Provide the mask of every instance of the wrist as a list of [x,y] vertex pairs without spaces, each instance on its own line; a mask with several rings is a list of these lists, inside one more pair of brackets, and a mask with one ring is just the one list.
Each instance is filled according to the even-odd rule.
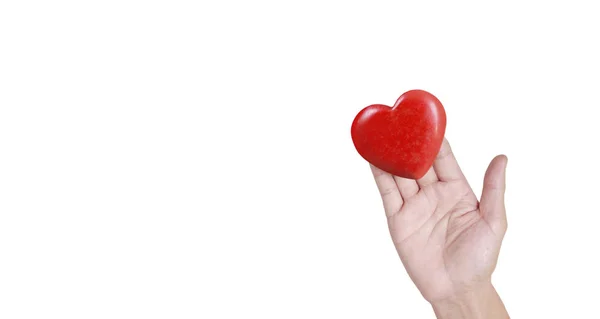
[[446,299],[430,302],[438,319],[452,319],[456,318],[467,319],[505,319],[509,317],[500,298],[491,282],[487,281],[473,286]]

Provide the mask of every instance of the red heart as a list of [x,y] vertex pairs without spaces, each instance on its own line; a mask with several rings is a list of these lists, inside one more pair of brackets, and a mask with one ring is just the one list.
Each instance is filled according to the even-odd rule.
[[406,92],[399,97],[393,107],[378,104],[370,105],[359,112],[352,123],[351,133],[354,144],[359,154],[366,160],[375,166],[391,174],[405,178],[418,179],[424,176],[433,163],[443,141],[446,125],[446,114],[440,101],[434,95],[422,90],[412,90]]

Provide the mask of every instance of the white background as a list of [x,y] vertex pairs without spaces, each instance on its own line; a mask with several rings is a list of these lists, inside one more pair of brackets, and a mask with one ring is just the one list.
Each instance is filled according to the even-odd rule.
[[495,5],[463,2],[388,1],[14,1],[0,1],[0,318],[434,318],[433,313],[407,276],[389,238],[381,203],[366,162],[354,151],[350,136],[350,123],[359,110],[372,103],[392,104],[406,89],[425,89],[436,95],[445,106],[448,118],[447,135],[467,176],[479,194],[485,168],[495,154],[509,155],[507,200],[509,228],[493,281],[513,318],[598,318],[599,256],[598,160],[600,72],[599,21],[593,2],[499,2]]

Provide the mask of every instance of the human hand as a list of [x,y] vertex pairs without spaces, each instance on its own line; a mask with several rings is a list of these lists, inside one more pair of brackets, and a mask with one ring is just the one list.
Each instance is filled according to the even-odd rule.
[[506,156],[502,155],[495,157],[490,164],[485,175],[482,195],[480,203],[464,176],[452,152],[448,141],[444,140],[442,147],[432,167],[425,176],[417,181],[394,176],[371,165],[376,182],[382,198],[390,232],[397,251],[409,275],[425,298],[436,307],[454,303],[478,292],[487,293],[494,289],[491,285],[491,277],[496,265],[501,245],[507,226],[504,202]]

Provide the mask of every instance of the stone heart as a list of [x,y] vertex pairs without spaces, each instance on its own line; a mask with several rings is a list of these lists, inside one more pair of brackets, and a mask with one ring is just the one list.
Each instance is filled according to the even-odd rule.
[[418,179],[424,176],[433,163],[442,145],[446,127],[446,115],[442,104],[434,95],[422,90],[412,90],[406,92],[399,97],[393,107],[379,104],[370,105],[360,111],[352,122],[351,135],[356,149],[363,158],[375,166],[394,175],[411,179]]

